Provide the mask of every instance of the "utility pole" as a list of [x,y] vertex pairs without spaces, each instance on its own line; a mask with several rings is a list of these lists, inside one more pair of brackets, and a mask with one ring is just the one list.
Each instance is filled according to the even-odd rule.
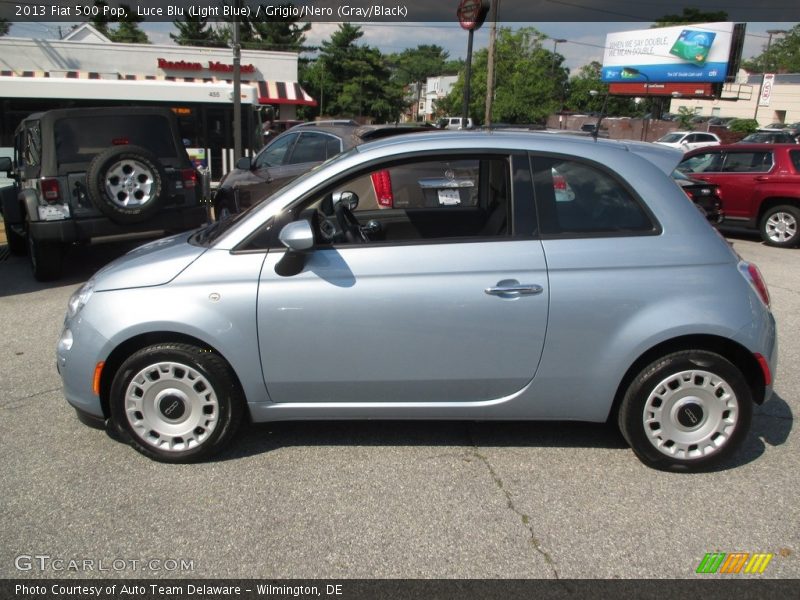
[[490,11],[490,19],[491,23],[490,27],[488,53],[487,76],[487,91],[486,95],[484,125],[489,128],[492,123],[492,114],[494,94],[495,78],[495,49],[496,39],[497,17],[500,0],[493,0]]
[[235,0],[235,7],[233,23],[233,113],[234,161],[238,160],[243,154],[242,145],[242,126],[241,103],[241,59],[240,26],[239,16],[241,5],[241,0]]

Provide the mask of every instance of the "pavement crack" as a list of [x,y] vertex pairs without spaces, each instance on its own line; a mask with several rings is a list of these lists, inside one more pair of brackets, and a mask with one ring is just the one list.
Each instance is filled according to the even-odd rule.
[[471,429],[468,429],[468,438],[471,446],[470,450],[470,454],[484,464],[498,489],[505,497],[507,508],[517,516],[529,535],[529,542],[532,548],[541,556],[552,571],[555,579],[559,580],[560,578],[556,563],[548,551],[543,548],[534,530],[533,525],[529,516],[517,507],[510,492],[505,486],[501,478],[487,456],[481,453],[475,440]]
[[20,398],[16,398],[4,401],[0,401],[0,409],[11,408],[16,404],[24,401],[29,400],[51,393],[56,392],[62,389],[60,386],[55,388],[45,390],[28,395]]

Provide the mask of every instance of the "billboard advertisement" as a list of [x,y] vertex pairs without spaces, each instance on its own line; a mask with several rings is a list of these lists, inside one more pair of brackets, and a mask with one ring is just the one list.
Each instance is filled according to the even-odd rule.
[[675,83],[724,82],[728,71],[735,24],[730,22],[719,22],[612,33],[607,36],[606,40],[601,80],[605,83]]

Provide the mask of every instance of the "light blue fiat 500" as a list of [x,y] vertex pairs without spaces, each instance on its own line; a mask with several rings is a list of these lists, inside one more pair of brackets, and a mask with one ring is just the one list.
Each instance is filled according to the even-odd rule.
[[756,266],[741,260],[705,220],[669,176],[682,156],[677,150],[650,145],[525,132],[431,132],[372,142],[328,161],[248,211],[199,230],[144,245],[101,270],[71,297],[57,355],[66,397],[84,421],[111,425],[146,456],[171,463],[210,458],[234,437],[241,420],[368,419],[569,420],[616,423],[640,460],[656,468],[700,469],[727,458],[748,434],[753,406],[770,398],[776,363],[776,332],[767,290]]

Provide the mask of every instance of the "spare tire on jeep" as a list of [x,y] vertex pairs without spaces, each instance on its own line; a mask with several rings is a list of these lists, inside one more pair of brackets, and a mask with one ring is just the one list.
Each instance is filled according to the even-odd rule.
[[159,210],[162,199],[166,194],[166,177],[163,167],[155,154],[142,147],[133,145],[125,145],[112,147],[97,155],[90,164],[87,173],[87,190],[89,198],[98,210],[117,223],[124,224],[145,221]]

